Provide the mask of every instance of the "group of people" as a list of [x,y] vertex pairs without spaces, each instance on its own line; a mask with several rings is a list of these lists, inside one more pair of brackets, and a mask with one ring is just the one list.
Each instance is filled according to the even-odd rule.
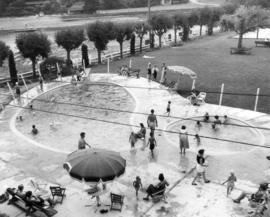
[[[147,68],[147,76],[149,83],[152,80],[156,81],[157,79],[158,74],[159,72],[159,67],[158,69],[157,65],[152,66],[152,65],[149,61]],[[160,82],[161,84],[166,83],[167,79],[167,73],[168,69],[165,63],[163,63],[161,69],[161,75]]]
[[[165,192],[166,187],[170,185],[169,184],[162,173],[160,173],[158,177],[159,181],[156,185],[152,184],[149,185],[146,189],[147,196],[142,199],[148,201],[150,197],[154,197],[156,195],[163,195]],[[142,182],[140,177],[138,175],[133,183],[133,186],[135,190],[136,196],[137,200],[138,198],[138,194],[139,190],[143,188]]]
[[[217,130],[219,128],[217,127],[221,125],[221,124],[225,125],[228,124],[229,120],[228,116],[226,115],[224,115],[223,120],[223,122],[221,121],[219,116],[217,115],[214,116],[214,121],[212,121],[212,125],[211,125],[213,130]],[[210,117],[208,112],[206,112],[203,118],[203,121],[206,122],[210,122]]]
[[16,190],[15,188],[15,192],[18,196],[27,201],[30,203],[40,206],[49,206],[53,207],[54,206],[54,202],[51,198],[47,197],[43,197],[40,195],[35,195],[31,192],[33,191],[24,191],[24,187],[22,184],[18,186]]

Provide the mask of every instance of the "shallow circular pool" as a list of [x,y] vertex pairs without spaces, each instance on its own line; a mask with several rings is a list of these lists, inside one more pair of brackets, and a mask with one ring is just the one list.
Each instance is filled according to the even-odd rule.
[[[66,151],[75,151],[77,147],[80,132],[86,132],[86,141],[94,147],[100,148],[104,148],[118,151],[122,149],[129,148],[128,140],[130,131],[129,127],[94,120],[90,120],[91,118],[108,121],[113,121],[121,123],[129,123],[130,113],[116,112],[97,108],[106,108],[133,111],[135,106],[135,101],[125,89],[117,85],[107,85],[103,83],[96,83],[91,85],[85,84],[77,86],[68,85],[48,92],[41,95],[33,101],[33,109],[48,111],[52,113],[47,113],[40,111],[23,110],[19,115],[23,116],[23,121],[16,121],[16,128],[23,134],[40,143],[49,147]],[[34,136],[30,133],[32,125],[35,125],[39,131],[38,135]],[[125,143],[121,142],[123,138],[127,139]],[[52,114],[56,112],[65,115]],[[57,102],[64,102],[62,104]],[[76,117],[79,116],[84,118]]]
[[[170,124],[167,128],[167,130],[176,132],[180,131],[181,126],[186,125],[188,133],[193,135],[198,134],[201,138],[201,145],[198,146],[196,140],[194,136],[189,136],[190,150],[195,151],[202,148],[206,150],[208,154],[209,153],[218,155],[219,154],[230,154],[249,151],[256,147],[227,141],[221,141],[223,139],[232,141],[248,143],[256,145],[263,145],[264,141],[264,137],[259,130],[252,128],[245,122],[234,118],[229,118],[227,123],[230,125],[222,125],[218,126],[217,130],[212,130],[212,123],[207,123],[202,121],[204,117],[193,117],[191,118],[174,122]],[[179,146],[179,135],[177,134],[166,133],[167,139],[173,144]],[[202,127],[196,127],[196,122],[200,121]],[[210,122],[214,121],[214,117],[210,117]],[[206,138],[203,137],[210,137],[214,139]],[[221,140],[215,140],[220,138]]]

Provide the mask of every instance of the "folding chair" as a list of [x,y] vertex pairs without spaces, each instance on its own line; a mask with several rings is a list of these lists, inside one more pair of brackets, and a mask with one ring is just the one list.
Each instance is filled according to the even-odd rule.
[[114,210],[119,210],[121,213],[123,204],[124,196],[115,194],[113,193],[110,194],[111,198],[111,208],[109,209]]
[[45,189],[47,185],[47,183],[39,183],[31,179],[30,182],[31,184],[34,188],[34,192],[40,191],[38,192],[42,194],[46,194],[49,192]]

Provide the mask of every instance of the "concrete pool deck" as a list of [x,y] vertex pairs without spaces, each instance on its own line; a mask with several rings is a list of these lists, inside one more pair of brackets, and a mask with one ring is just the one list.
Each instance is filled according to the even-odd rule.
[[[226,188],[219,183],[227,178],[229,171],[233,169],[238,177],[237,188],[251,192],[256,190],[256,184],[270,177],[268,162],[264,156],[269,154],[266,149],[255,148],[250,152],[243,152],[236,156],[210,156],[207,174],[213,183],[205,185],[201,183],[196,187],[190,185],[193,175],[182,173],[183,170],[190,171],[194,166],[195,153],[189,151],[186,157],[179,158],[178,144],[170,144],[162,134],[157,137],[157,148],[156,159],[150,160],[148,150],[141,150],[139,141],[135,151],[129,151],[128,138],[123,138],[123,142],[127,144],[127,149],[120,151],[122,156],[127,159],[126,174],[108,186],[109,191],[125,195],[125,200],[122,212],[108,212],[107,216],[161,216],[166,215],[170,216],[209,217],[222,216],[220,217],[246,216],[248,206],[246,201],[239,205],[232,203],[231,198],[226,198]],[[67,196],[62,205],[56,206],[57,216],[100,216],[94,201],[84,191],[85,186],[70,179],[62,167],[67,151],[57,148],[57,140],[54,148],[50,148],[33,140],[20,132],[15,128],[16,117],[21,109],[16,107],[8,106],[0,115],[0,194],[7,187],[14,187],[23,182],[26,189],[32,189],[29,180],[33,179],[39,182],[45,182],[49,185],[60,184],[67,187]],[[172,111],[171,115],[184,118],[203,115],[206,111],[213,115],[226,115],[240,119],[256,127],[270,128],[270,116],[266,114],[235,108],[206,104],[197,109],[189,104],[186,99],[168,90],[156,82],[149,82],[143,78],[138,79],[122,77],[114,74],[91,74],[91,81],[102,81],[114,83],[124,87],[133,97],[136,102],[135,112],[142,113],[147,113],[153,108],[157,114],[164,114],[168,100],[172,101]],[[141,200],[145,193],[140,192],[140,201],[136,200],[132,185],[135,176],[139,175],[142,179],[144,187],[151,183],[157,183],[157,175],[162,171],[170,184],[166,204],[162,202],[155,204]],[[12,216],[24,216],[24,214],[15,207],[0,203],[0,211]],[[146,123],[146,115],[133,114],[130,119],[130,124],[137,125],[141,122]],[[166,129],[168,125],[178,120],[158,117],[159,129]],[[51,82],[43,85],[45,92],[67,84]],[[28,91],[28,98],[34,98],[42,93],[38,86]],[[270,132],[266,130],[260,130],[265,139],[265,145],[269,145]],[[104,204],[110,204],[108,193],[100,197]],[[233,199],[239,194],[239,190],[235,190],[232,195]],[[63,81],[70,81],[70,78],[63,78]],[[138,129],[126,128],[130,131]],[[16,105],[15,101],[10,105]],[[131,87],[142,87],[141,89]]]

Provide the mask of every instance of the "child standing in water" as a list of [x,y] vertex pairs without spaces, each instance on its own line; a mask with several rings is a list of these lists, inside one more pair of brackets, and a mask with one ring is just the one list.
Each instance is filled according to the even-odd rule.
[[134,132],[131,132],[129,139],[129,141],[131,145],[131,149],[133,149],[135,146],[136,141],[136,137]]
[[201,144],[201,139],[199,135],[197,133],[194,138],[194,140],[196,140],[197,147],[198,146],[202,145]]
[[230,195],[233,189],[234,189],[235,183],[237,180],[237,179],[233,171],[232,172],[231,170],[230,175],[227,180],[223,183],[222,182],[223,186],[226,182],[227,184],[227,196],[228,198],[229,193]]
[[150,138],[149,138],[147,146],[148,144],[151,152],[151,156],[154,157],[154,152],[153,151],[156,145],[156,140],[155,140],[153,132],[150,133]]
[[138,192],[140,189],[141,187],[142,189],[142,185],[141,180],[139,176],[137,176],[135,182],[134,180],[133,184],[134,189],[135,187],[136,197],[138,201]]

